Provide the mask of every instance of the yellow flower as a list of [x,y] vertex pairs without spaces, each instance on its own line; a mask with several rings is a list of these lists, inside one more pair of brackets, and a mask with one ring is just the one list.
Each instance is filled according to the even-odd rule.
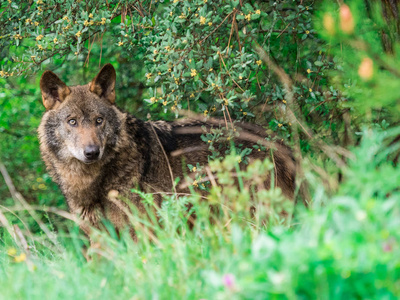
[[38,49],[40,50],[44,50],[43,46],[39,44],[38,45]]
[[312,92],[313,91],[312,88],[309,88],[309,92]]
[[158,71],[158,75],[161,75],[163,73],[159,72]]
[[164,101],[163,104],[165,107],[167,105],[167,101]]
[[153,53],[156,54],[158,53],[158,50],[154,50]]
[[39,22],[35,21],[34,24],[36,26],[40,25],[39,24]]
[[183,19],[187,18],[186,17],[183,13],[177,18]]
[[311,70],[309,69],[307,69],[307,73],[311,73]]
[[41,0],[37,0],[37,4],[43,4],[43,1]]
[[14,257],[14,261],[18,263],[21,262],[25,261],[26,259],[26,255],[25,253],[21,253],[20,255]]
[[255,12],[255,14],[260,14],[261,12],[258,8]]
[[173,3],[176,3],[180,0],[174,0]]
[[92,19],[89,23],[90,26],[94,25],[94,21]]
[[172,10],[170,13],[170,16],[174,15],[173,14]]
[[56,38],[54,38],[53,41],[55,44],[58,43],[58,39]]
[[241,81],[243,77],[241,76],[239,76],[239,78]]
[[248,112],[243,112],[243,116],[244,114],[246,117],[247,113]]
[[207,116],[208,112],[208,110],[205,110],[203,114],[205,115],[203,116]]
[[15,256],[17,254],[17,250],[15,248],[11,248],[7,250],[7,254],[10,256]]
[[196,172],[197,168],[195,167],[193,167],[192,170],[192,172]]
[[212,26],[213,23],[212,22],[208,22],[208,25],[211,26]]
[[197,180],[193,180],[195,181],[192,183],[193,186],[198,187],[198,183]]
[[91,12],[88,17],[91,18],[93,18],[93,14]]
[[242,159],[240,157],[238,160],[238,163],[241,163],[242,161]]
[[192,93],[190,96],[190,98],[194,98],[196,96]]
[[104,25],[106,22],[106,18],[102,18],[100,24]]
[[311,32],[308,30],[306,30],[306,34],[309,34]]
[[169,50],[171,49],[169,45],[164,47],[167,51],[171,51]]
[[82,31],[78,31],[75,35],[78,37],[80,37],[82,33],[80,32]]
[[145,75],[147,79],[150,79],[152,77],[152,73],[148,73]]
[[211,143],[211,140],[208,140],[208,143]]
[[68,16],[64,16],[63,19],[64,20],[68,21],[69,20]]
[[171,72],[172,71],[170,67],[168,70],[168,72]]
[[118,46],[121,46],[125,43],[121,41],[119,43],[118,41]]
[[247,14],[249,15],[245,15],[245,19],[248,21],[252,20],[251,19],[251,14]]
[[212,111],[215,112],[216,111],[216,107],[214,106],[213,105]]
[[213,70],[213,68],[211,68],[210,67],[209,72],[212,72]]
[[32,22],[32,20],[28,18],[28,20],[27,18],[25,22],[28,24]]
[[289,122],[289,124],[288,122],[289,126],[293,125]]
[[287,103],[286,100],[283,99],[282,101],[285,105]]
[[88,26],[89,25],[89,21],[87,20],[84,21],[84,26]]
[[43,38],[43,35],[40,35],[36,37],[36,40],[39,41]]
[[202,16],[200,18],[200,24],[203,25],[205,24],[206,20],[206,18]]
[[208,0],[203,0],[205,4],[206,2],[207,4]]
[[171,109],[173,111],[177,108],[174,106],[172,106]]
[[191,77],[195,77],[197,75],[197,71],[195,69],[191,69]]

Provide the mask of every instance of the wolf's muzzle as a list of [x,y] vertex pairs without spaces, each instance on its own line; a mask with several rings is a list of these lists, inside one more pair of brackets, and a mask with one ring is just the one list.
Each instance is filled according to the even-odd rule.
[[90,145],[86,147],[84,151],[85,158],[91,161],[98,159],[100,154],[100,150],[99,146],[94,145]]

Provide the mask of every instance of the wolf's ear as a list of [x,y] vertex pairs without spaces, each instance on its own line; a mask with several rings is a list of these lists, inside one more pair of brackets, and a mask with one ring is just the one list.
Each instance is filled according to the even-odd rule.
[[90,84],[90,91],[98,95],[99,97],[107,99],[110,103],[114,104],[115,100],[115,91],[116,73],[114,67],[109,63],[104,66]]
[[70,90],[63,81],[58,78],[57,75],[50,71],[45,71],[42,76],[40,82],[40,87],[42,95],[43,104],[47,110],[57,107],[60,103],[64,101],[66,97],[70,94]]

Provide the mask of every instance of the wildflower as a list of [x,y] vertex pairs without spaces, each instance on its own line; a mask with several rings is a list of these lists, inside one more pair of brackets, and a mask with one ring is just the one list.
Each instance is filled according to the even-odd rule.
[[37,0],[37,4],[43,4],[43,0]]
[[310,75],[311,71],[310,69],[309,69],[307,69],[307,73],[309,73]]
[[309,92],[311,93],[313,91],[312,88],[309,88]]
[[172,71],[170,67],[168,70],[168,72],[171,72]]
[[280,123],[279,122],[278,127],[282,127],[283,125],[284,124]]
[[208,143],[211,143],[213,141],[209,140],[208,139]]
[[84,26],[88,26],[89,25],[89,21],[87,20],[84,21]]
[[92,19],[89,23],[89,27],[90,26],[94,25],[94,21]]
[[173,14],[172,10],[170,13],[170,16],[174,15]]
[[262,62],[263,61],[259,60],[255,62],[257,63],[256,64],[260,66],[262,63]]
[[287,103],[286,100],[283,99],[282,101],[285,105]]
[[164,101],[163,104],[165,107],[167,105],[167,101]]
[[207,116],[208,112],[208,110],[205,110],[203,114],[205,115],[203,116]]
[[54,38],[53,41],[56,45],[58,43],[58,39],[56,38]]
[[214,105],[211,110],[214,112],[216,111],[216,107]]
[[255,12],[255,14],[260,14],[261,12],[258,8]]
[[7,250],[7,254],[10,256],[15,256],[17,254],[17,250],[15,248],[11,248]]
[[193,186],[198,187],[198,183],[197,180],[194,180],[192,184]]
[[212,22],[208,22],[208,25],[211,26],[212,26],[213,23]]
[[161,75],[163,73],[159,72],[158,71],[158,75]]
[[27,18],[25,22],[28,24],[32,22],[32,20],[28,18],[28,20]]
[[35,21],[34,24],[36,26],[40,25],[39,24],[39,22]]
[[75,35],[78,37],[80,37],[82,33],[80,32],[82,31],[78,31]]
[[353,33],[354,29],[354,22],[352,14],[350,8],[345,4],[344,4],[340,6],[340,26],[343,32],[349,34]]
[[40,35],[36,37],[36,40],[39,41],[43,38],[43,35]]
[[171,49],[169,45],[164,47],[167,51],[171,51],[169,50]]
[[327,13],[325,13],[323,17],[323,25],[325,29],[329,35],[334,35],[335,33],[335,22],[331,14]]
[[207,0],[203,0],[205,4],[206,3],[209,2]]
[[359,67],[358,72],[359,75],[362,79],[367,80],[371,79],[373,75],[373,61],[369,57],[365,57],[362,61]]
[[156,54],[158,53],[158,50],[154,50],[153,53]]
[[150,79],[152,77],[152,73],[146,73],[145,77],[148,79]]
[[203,25],[205,24],[206,20],[206,18],[202,16],[200,18],[200,24]]
[[106,23],[106,18],[101,18],[101,20],[100,24],[103,25]]
[[152,103],[156,102],[157,101],[156,97],[151,97],[150,100]]
[[190,96],[190,98],[194,98],[195,96],[193,92]]
[[213,70],[213,68],[211,68],[210,67],[209,72],[212,72]]
[[20,255],[14,257],[14,261],[18,263],[21,262],[25,261],[26,259],[26,255],[25,253],[21,253]]
[[307,29],[305,33],[308,34],[311,32],[308,30]]
[[172,106],[171,109],[173,111],[177,108],[174,106]]
[[235,289],[235,276],[232,274],[225,274],[222,279],[223,283],[225,287],[231,290]]
[[191,69],[191,77],[195,77],[197,75],[197,71],[195,69]]
[[249,15],[245,15],[245,19],[248,21],[252,20],[251,19],[251,14],[247,14]]
[[119,43],[118,41],[118,46],[121,46],[125,43],[121,41]]
[[38,49],[40,50],[44,50],[43,46],[39,44],[38,45]]
[[91,18],[93,18],[93,14],[91,12],[88,17]]
[[240,157],[238,160],[238,163],[241,163],[242,161],[242,159]]
[[64,16],[63,19],[63,20],[68,21],[69,20],[68,16]]
[[246,116],[247,114],[247,112],[243,112],[243,115]]
[[196,172],[197,168],[195,167],[193,167],[192,170],[192,172]]
[[181,19],[185,19],[186,17],[183,12],[178,18]]
[[288,125],[291,126],[293,125],[289,122]]

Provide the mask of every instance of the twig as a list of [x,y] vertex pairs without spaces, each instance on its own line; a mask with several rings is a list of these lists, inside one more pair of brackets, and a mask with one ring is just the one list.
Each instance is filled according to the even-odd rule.
[[169,161],[168,157],[160,140],[159,139],[158,135],[155,130],[153,125],[150,121],[149,123],[156,138],[160,146],[165,158],[170,174],[171,178],[172,186],[175,193],[176,193],[175,182],[174,183],[174,178],[171,166],[169,162]]

